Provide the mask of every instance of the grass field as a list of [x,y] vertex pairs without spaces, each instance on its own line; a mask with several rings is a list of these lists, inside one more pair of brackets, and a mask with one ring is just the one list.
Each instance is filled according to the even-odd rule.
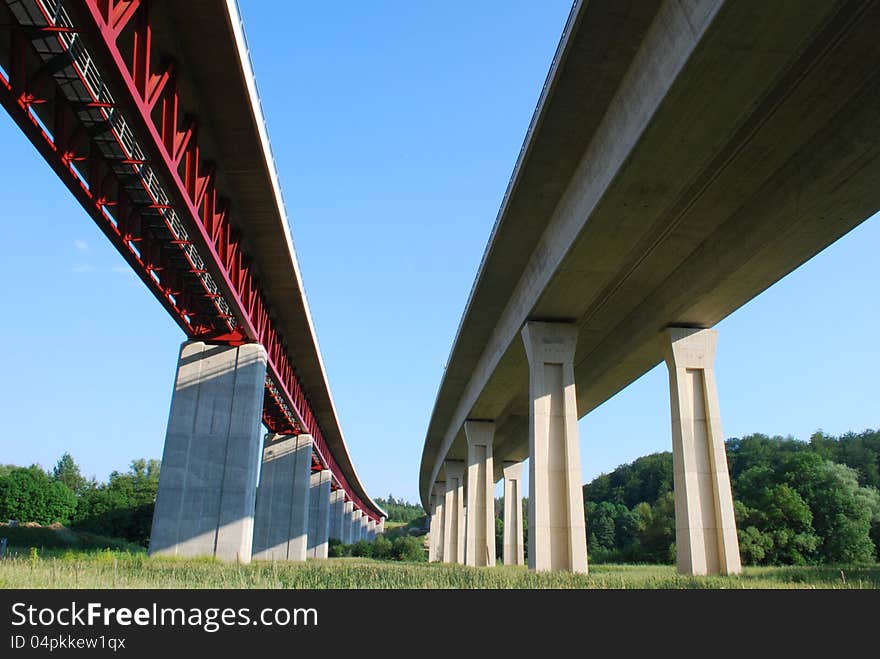
[[312,589],[335,588],[378,588],[382,589],[433,588],[473,589],[510,588],[716,589],[765,588],[880,588],[880,565],[871,566],[748,568],[739,577],[690,577],[677,575],[672,566],[592,565],[590,575],[574,575],[562,573],[536,574],[518,567],[471,568],[460,566],[419,563],[400,563],[348,558],[292,564],[276,563],[256,563],[247,566],[221,563],[211,560],[180,560],[148,557],[144,554],[110,550],[87,552],[70,550],[42,553],[26,550],[0,560],[0,588],[291,588]]

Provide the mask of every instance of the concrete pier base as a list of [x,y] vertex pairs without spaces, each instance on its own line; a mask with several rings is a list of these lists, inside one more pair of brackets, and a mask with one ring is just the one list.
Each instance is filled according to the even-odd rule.
[[370,540],[369,536],[369,532],[368,525],[369,527],[370,518],[366,514],[362,514],[360,521],[361,524],[360,539],[366,541]]
[[260,427],[266,366],[266,352],[260,345],[252,344],[235,347],[210,345],[191,340],[181,346],[166,436],[149,548],[150,555],[213,556],[222,560],[246,563],[251,560],[254,508],[260,445]]
[[524,559],[522,496],[522,462],[503,462],[504,486],[504,527],[503,561],[505,565],[524,565]]
[[714,373],[714,360],[718,332],[688,328],[669,328],[665,334],[666,362],[669,371],[673,446],[677,565],[679,573],[696,575],[717,574],[739,574],[741,566],[731,490]]
[[307,555],[310,485],[313,440],[311,435],[281,435],[270,433],[265,439],[255,518],[253,551],[254,559],[304,561]]
[[309,527],[307,549],[307,557],[323,559],[328,558],[328,546],[329,528],[331,473],[327,468],[320,471],[311,473],[310,480],[309,509]]
[[443,562],[464,564],[465,539],[464,512],[464,461],[444,461],[446,490],[444,505],[444,533]]
[[584,515],[577,421],[578,421],[573,363],[578,329],[571,324],[527,322],[521,332],[529,364],[529,464],[530,472],[529,523],[529,568],[537,571],[560,570],[581,573],[587,573],[586,529]]
[[465,561],[467,565],[482,567],[495,565],[495,539],[493,442],[496,425],[492,422],[474,421],[466,421],[464,425],[468,448],[466,498],[467,502]]

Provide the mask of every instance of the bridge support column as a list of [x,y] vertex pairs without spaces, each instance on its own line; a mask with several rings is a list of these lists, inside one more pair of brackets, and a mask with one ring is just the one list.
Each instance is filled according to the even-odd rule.
[[432,495],[432,509],[429,533],[429,562],[443,562],[444,537],[445,522],[444,515],[444,511],[445,493],[446,489],[445,482],[438,482],[433,486]]
[[350,501],[344,502],[343,510],[344,516],[342,529],[343,533],[342,540],[343,544],[348,545],[352,544],[353,540],[353,510],[354,504]]
[[362,532],[362,521],[363,515],[362,510],[356,509],[353,514],[353,520],[352,543],[357,542],[363,539]]
[[330,522],[328,536],[341,542],[344,538],[343,526],[344,522],[344,502],[345,492],[341,488],[330,492]]
[[504,532],[503,561],[505,565],[524,565],[523,523],[522,514],[522,496],[521,479],[523,466],[522,462],[503,462],[504,486]]
[[467,501],[465,564],[481,567],[495,565],[494,469],[493,460],[493,445],[495,426],[494,422],[466,421],[464,425],[468,448],[466,497]]
[[307,551],[307,557],[323,559],[328,558],[328,544],[329,530],[331,473],[327,468],[311,473],[310,482],[309,507],[309,527]]
[[370,519],[367,525],[368,539],[370,542],[374,541],[376,536],[375,531],[375,520]]
[[587,573],[586,531],[583,504],[577,421],[577,407],[573,363],[578,329],[571,324],[527,322],[521,332],[529,364],[530,377],[529,440],[530,491],[529,504],[529,568],[537,571],[560,570]]
[[443,562],[464,564],[465,535],[464,520],[464,485],[463,481],[464,465],[463,461],[454,461],[446,460],[444,464],[446,489],[444,505],[444,533]]
[[149,548],[150,555],[213,556],[220,560],[250,562],[260,438],[260,428],[266,367],[266,353],[261,345],[251,344],[234,347],[212,345],[190,340],[181,346],[166,436]]
[[376,527],[376,531],[377,535],[384,535],[384,527],[385,519],[383,516],[378,523]]
[[370,520],[367,515],[362,513],[361,522],[360,538],[365,541],[369,541],[369,531],[368,527]]
[[309,435],[284,435],[269,433],[265,438],[255,517],[253,551],[254,559],[304,561],[307,557],[310,493],[310,480],[313,438]]
[[739,574],[741,566],[731,490],[714,373],[714,362],[717,332],[690,328],[669,328],[666,333],[666,362],[669,371],[673,444],[677,566],[681,574]]

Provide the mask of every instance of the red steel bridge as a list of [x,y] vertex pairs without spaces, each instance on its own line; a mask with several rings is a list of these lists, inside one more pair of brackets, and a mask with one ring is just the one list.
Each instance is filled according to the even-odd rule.
[[304,293],[238,9],[234,0],[151,1],[147,0],[4,0],[0,5],[0,103],[135,272],[190,339],[232,346],[258,342],[267,350],[268,360],[262,420],[271,433],[313,435],[313,470],[330,469],[332,489],[345,491],[345,499],[377,523],[385,514],[366,493],[350,460],[331,396]]

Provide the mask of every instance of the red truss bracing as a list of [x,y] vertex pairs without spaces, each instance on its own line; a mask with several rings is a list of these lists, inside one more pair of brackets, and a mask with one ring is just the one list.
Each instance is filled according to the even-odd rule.
[[315,463],[331,470],[333,489],[345,489],[346,498],[378,522],[379,516],[352,489],[327,445],[301,385],[283,339],[274,325],[272,311],[228,211],[229,205],[215,185],[217,174],[199,147],[197,118],[179,96],[176,81],[177,63],[152,51],[148,1],[142,0],[5,0],[10,18],[0,28],[9,39],[7,61],[0,61],[0,102],[133,269],[190,338],[231,345],[258,342],[266,348],[268,359],[263,421],[272,432],[288,434],[310,433],[314,439]]

